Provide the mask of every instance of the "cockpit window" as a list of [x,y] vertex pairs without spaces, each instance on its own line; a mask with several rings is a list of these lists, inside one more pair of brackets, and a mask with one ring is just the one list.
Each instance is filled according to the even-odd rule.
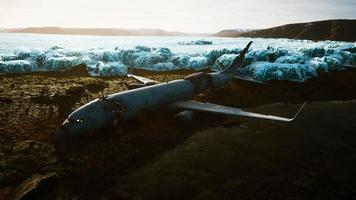
[[85,120],[81,118],[75,119],[68,118],[68,120],[67,118],[65,122],[72,123],[83,123],[84,121]]
[[81,117],[80,119],[76,119],[75,122],[78,123],[83,123],[84,121]]

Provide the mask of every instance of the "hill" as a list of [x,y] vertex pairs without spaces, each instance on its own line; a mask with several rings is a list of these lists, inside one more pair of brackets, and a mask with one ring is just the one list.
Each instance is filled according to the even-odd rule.
[[322,40],[347,41],[356,42],[356,20],[343,20],[339,19],[337,20],[332,20],[318,21],[306,23],[289,24],[281,26],[265,29],[253,31],[248,32],[239,34],[238,36],[243,37],[251,37],[274,38],[304,39],[313,40],[317,41]]
[[27,33],[50,34],[55,34],[78,35],[101,35],[116,36],[114,35],[121,36],[202,36],[206,34],[195,34],[179,32],[173,32],[167,31],[160,29],[133,29],[111,28],[73,28],[51,27],[30,27],[28,28],[12,29],[8,29],[7,32],[18,33]]
[[254,29],[225,29],[227,30],[223,30],[216,33],[210,36],[217,37],[238,37],[242,34],[247,32],[254,31]]

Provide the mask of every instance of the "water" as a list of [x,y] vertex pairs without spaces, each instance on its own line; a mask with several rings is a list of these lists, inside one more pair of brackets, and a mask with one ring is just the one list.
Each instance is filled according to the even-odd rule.
[[[127,66],[158,71],[180,69],[201,69],[212,65],[217,70],[216,60],[224,67],[228,66],[236,54],[250,41],[254,42],[243,69],[239,70],[240,74],[261,80],[278,79],[301,80],[316,76],[320,72],[326,72],[336,70],[342,70],[347,66],[352,66],[356,63],[355,53],[356,43],[338,42],[331,41],[315,42],[306,40],[247,38],[190,37],[163,37],[141,36],[98,36],[64,35],[27,34],[17,33],[0,33],[0,73],[18,73],[32,71],[51,71],[67,69],[82,63],[86,64],[91,74],[104,76],[111,75],[124,75],[127,71]],[[196,41],[201,39],[214,42],[210,45],[179,45],[182,44],[193,44],[189,41]]]
[[[277,39],[247,38],[233,38],[211,37],[165,37],[143,36],[98,36],[76,35],[57,35],[13,33],[0,33],[0,53],[10,53],[19,50],[31,50],[29,49],[45,50],[55,46],[63,47],[67,49],[80,50],[89,50],[94,48],[113,49],[117,47],[125,49],[129,49],[139,45],[150,47],[168,47],[172,52],[179,53],[200,53],[204,51],[210,51],[215,49],[230,48],[243,48],[249,41],[253,40],[254,42],[252,48],[255,49],[264,49],[270,46],[277,46],[293,48],[298,48],[303,47],[310,48],[324,46],[325,44],[348,44],[344,42],[334,42],[330,41],[324,42],[316,42],[305,40]],[[178,45],[179,42],[187,42],[200,39],[204,39],[213,41],[213,45]]]

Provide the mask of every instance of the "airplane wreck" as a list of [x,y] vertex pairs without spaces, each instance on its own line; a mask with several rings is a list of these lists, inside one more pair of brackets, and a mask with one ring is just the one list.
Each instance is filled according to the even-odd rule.
[[235,72],[241,65],[248,50],[252,43],[250,41],[247,46],[242,50],[229,67],[223,69],[219,72],[211,73],[198,72],[187,76],[183,79],[176,80],[164,83],[159,83],[153,80],[131,74],[127,76],[134,78],[140,82],[134,89],[117,93],[104,97],[98,98],[82,106],[70,114],[60,127],[56,129],[53,138],[54,143],[59,143],[72,138],[78,138],[92,134],[110,125],[122,123],[133,118],[139,114],[139,113],[153,111],[160,108],[179,110],[178,112],[183,115],[188,115],[194,112],[206,112],[232,116],[245,117],[286,122],[291,122],[299,113],[305,104],[300,108],[293,118],[288,118],[270,115],[267,115],[249,112],[240,109],[209,103],[202,103],[190,100],[197,95],[209,89],[219,89],[235,78],[255,82],[257,81],[236,76]]

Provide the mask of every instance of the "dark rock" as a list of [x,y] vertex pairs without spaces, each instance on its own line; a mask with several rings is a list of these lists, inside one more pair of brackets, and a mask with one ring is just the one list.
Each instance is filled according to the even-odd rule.
[[53,171],[53,168],[57,162],[53,146],[49,144],[44,142],[40,142],[32,140],[16,141],[11,145],[12,147],[5,152],[4,149],[0,150],[0,186],[16,184],[35,172],[40,173],[44,173],[49,171]]
[[84,64],[80,64],[80,65],[75,66],[63,72],[64,74],[69,75],[85,75],[83,76],[89,75],[87,68],[88,67]]
[[5,104],[12,103],[15,102],[11,99],[6,97],[0,97],[0,104],[4,103]]
[[42,104],[49,104],[53,103],[52,98],[51,100],[50,96],[45,95],[41,95],[39,96],[32,96],[30,99],[32,102]]
[[93,82],[91,83],[85,84],[85,88],[90,91],[90,92],[95,93],[102,91],[107,87],[108,87],[108,84],[104,82],[106,81],[95,81],[97,82]]
[[38,199],[47,199],[47,195],[51,193],[49,191],[53,190],[58,183],[59,183],[59,179],[55,172],[54,174],[54,172],[43,175],[36,174],[25,180],[22,184],[17,187],[15,191],[14,198],[15,200]]

